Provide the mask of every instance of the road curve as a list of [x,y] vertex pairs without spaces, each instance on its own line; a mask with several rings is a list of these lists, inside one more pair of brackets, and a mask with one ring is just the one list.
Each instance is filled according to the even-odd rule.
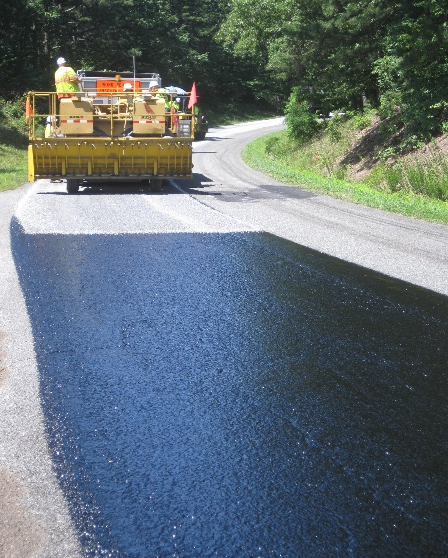
[[220,212],[255,228],[274,234],[315,250],[443,294],[448,296],[448,226],[433,224],[308,192],[304,189],[283,184],[249,168],[239,157],[242,147],[262,133],[282,128],[282,118],[253,124],[244,124],[211,129],[205,141],[195,144],[194,166],[195,178],[185,189],[199,201]]

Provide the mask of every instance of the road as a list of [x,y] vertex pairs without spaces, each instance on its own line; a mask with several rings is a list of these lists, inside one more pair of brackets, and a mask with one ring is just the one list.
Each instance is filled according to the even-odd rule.
[[[129,544],[126,534],[138,541],[139,529],[149,528],[166,540],[160,555],[193,556],[194,542],[214,539],[225,555],[250,556],[259,535],[265,555],[290,555],[291,543],[310,556],[369,555],[358,539],[373,540],[391,556],[406,556],[406,542],[394,529],[416,534],[413,543],[426,550],[424,536],[433,536],[433,557],[445,550],[437,490],[443,488],[443,460],[429,464],[424,454],[437,454],[444,443],[439,421],[446,408],[446,301],[447,285],[446,227],[427,224],[316,195],[272,181],[240,164],[237,154],[245,142],[280,125],[279,121],[213,129],[208,140],[195,145],[195,179],[181,185],[172,184],[161,194],[151,194],[136,187],[87,187],[77,196],[66,196],[63,184],[45,182],[1,195],[0,342],[0,507],[4,521],[0,533],[0,555],[44,558],[81,556],[81,544],[91,555]],[[140,463],[152,463],[155,477],[152,511],[139,522],[132,501],[148,480]],[[285,526],[292,508],[282,508],[281,503],[302,508],[301,534],[277,526],[278,548],[269,537],[271,513]],[[128,520],[114,514],[113,484],[121,481]],[[357,525],[356,514],[376,511],[384,522],[381,529]],[[201,515],[200,505],[187,499],[198,483],[211,523]],[[429,494],[434,531],[427,529],[422,501]],[[297,446],[303,454],[300,484],[293,480]],[[142,448],[148,430],[167,444]],[[296,370],[317,370],[326,372],[297,382]],[[117,550],[113,556],[144,556],[136,541],[135,553]],[[316,513],[323,528],[317,544],[313,532]],[[102,527],[102,497],[112,523]],[[372,373],[367,386],[359,379],[359,367]],[[244,523],[256,508],[257,527]],[[149,338],[156,349],[148,355],[142,346]],[[330,487],[336,482],[346,487],[346,497]],[[389,416],[390,433],[379,427],[384,416]],[[336,320],[342,333],[339,338],[328,327]],[[147,378],[132,376],[130,370],[148,370]],[[299,355],[293,350],[299,338],[306,349]],[[358,264],[348,268],[328,255]],[[199,368],[205,373],[200,382],[192,373]],[[264,231],[301,245],[283,243]],[[151,407],[156,400],[164,403],[156,413]],[[228,517],[235,519],[240,527],[228,527]],[[91,484],[92,470],[98,479],[98,488]],[[350,413],[366,427],[354,426]],[[72,520],[86,528],[81,536]],[[212,542],[200,557],[213,553]],[[128,489],[124,471],[132,471]],[[243,500],[233,499],[236,485]],[[179,404],[178,415],[166,411]],[[400,361],[390,347],[400,348]],[[183,547],[174,546],[176,532]],[[409,404],[419,412],[409,416]],[[378,472],[366,461],[369,454]],[[387,549],[388,537],[397,546]],[[422,434],[412,442],[414,429]],[[328,395],[337,391],[339,402]],[[176,369],[185,373],[176,380]],[[380,494],[383,485],[391,494]]]
[[443,294],[448,295],[448,226],[435,225],[315,194],[282,184],[248,168],[238,156],[242,147],[254,136],[250,125],[242,125],[212,130],[210,140],[196,146],[195,167],[196,178],[187,191],[198,200],[220,212],[255,228],[266,231],[318,251]]

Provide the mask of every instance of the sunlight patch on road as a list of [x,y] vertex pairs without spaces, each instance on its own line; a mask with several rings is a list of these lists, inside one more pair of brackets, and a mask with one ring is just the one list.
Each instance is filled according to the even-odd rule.
[[157,234],[180,233],[225,233],[254,231],[258,230],[205,205],[178,189],[178,193],[147,193],[99,192],[86,193],[81,189],[78,195],[67,195],[65,182],[57,183],[41,180],[35,183],[21,200],[16,211],[17,219],[27,234],[102,234]]

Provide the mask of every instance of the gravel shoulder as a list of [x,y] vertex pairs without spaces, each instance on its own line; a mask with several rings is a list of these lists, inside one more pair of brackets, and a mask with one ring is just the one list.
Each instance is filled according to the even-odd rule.
[[11,254],[10,243],[10,221],[18,203],[28,188],[24,187],[17,190],[4,192],[0,196],[0,251],[1,255],[0,278],[0,410],[1,421],[0,432],[0,556],[11,558],[79,558],[81,555],[69,516],[66,503],[53,472],[47,446],[40,402],[37,370],[34,355],[33,339],[24,300]]

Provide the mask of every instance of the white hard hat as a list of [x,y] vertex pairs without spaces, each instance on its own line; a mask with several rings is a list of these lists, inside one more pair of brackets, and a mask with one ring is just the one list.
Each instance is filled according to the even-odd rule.
[[59,65],[66,64],[66,62],[65,58],[61,57],[57,59],[57,64]]
[[123,90],[126,90],[133,89],[133,87],[131,83],[128,82],[123,85]]
[[149,87],[151,88],[154,87],[158,87],[159,85],[157,81],[152,81],[149,83]]
[[178,97],[175,99],[177,103],[180,103],[180,98]]

